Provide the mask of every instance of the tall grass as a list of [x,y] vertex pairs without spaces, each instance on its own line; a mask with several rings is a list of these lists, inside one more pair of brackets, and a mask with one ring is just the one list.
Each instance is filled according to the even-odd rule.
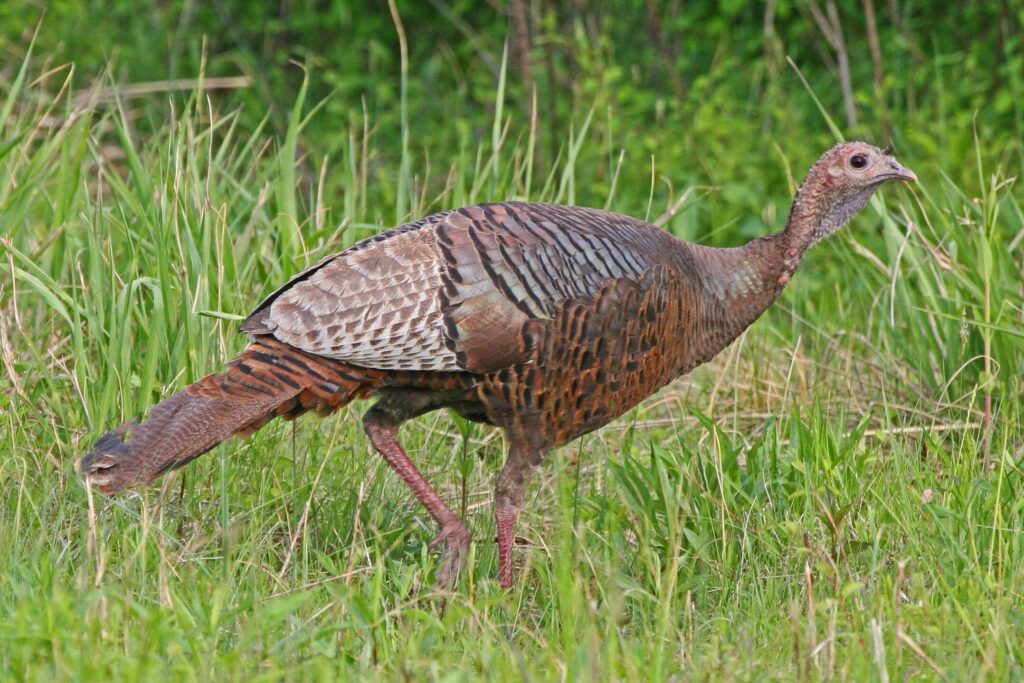
[[[283,138],[242,126],[240,113],[201,88],[156,110],[115,99],[76,105],[70,69],[39,73],[28,59],[7,86],[0,131],[2,415],[0,480],[8,494],[1,504],[0,672],[13,679],[467,679],[483,677],[538,680],[1014,678],[1020,676],[1024,548],[1021,266],[1024,218],[1012,170],[987,164],[996,154],[984,128],[975,134],[976,178],[952,172],[933,157],[903,158],[924,180],[908,192],[889,191],[838,238],[817,248],[783,301],[716,362],[682,379],[617,423],[553,455],[531,491],[516,554],[522,580],[507,595],[497,588],[489,491],[502,457],[501,437],[436,413],[405,428],[402,441],[445,497],[464,509],[475,539],[468,572],[454,592],[440,596],[431,586],[430,525],[410,494],[369,450],[352,406],[334,418],[268,426],[247,442],[232,440],[155,487],[107,500],[89,492],[71,465],[103,431],[214,368],[243,345],[235,321],[288,276],[322,255],[406,217],[475,201],[515,197],[603,205],[654,218],[676,201],[693,177],[619,151],[607,113],[594,108],[571,124],[556,160],[536,161],[536,128],[496,106],[489,134],[445,153],[404,136],[399,159],[383,157],[368,113],[355,114],[336,147],[321,149],[304,132],[322,106],[298,94]],[[727,189],[694,193],[666,226],[684,236],[713,225],[727,234],[743,230]],[[813,159],[780,154],[796,175]],[[643,187],[625,181],[651,175]]]

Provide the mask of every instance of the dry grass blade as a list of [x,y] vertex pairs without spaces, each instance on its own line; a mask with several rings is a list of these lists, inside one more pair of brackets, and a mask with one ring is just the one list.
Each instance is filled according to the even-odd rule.
[[250,88],[253,80],[247,76],[234,76],[232,77],[215,77],[195,79],[180,79],[134,83],[124,85],[102,86],[98,84],[85,90],[72,93],[71,99],[74,107],[82,107],[100,102],[111,101],[117,99],[130,99],[155,94],[173,92],[191,92],[211,90],[230,90]]

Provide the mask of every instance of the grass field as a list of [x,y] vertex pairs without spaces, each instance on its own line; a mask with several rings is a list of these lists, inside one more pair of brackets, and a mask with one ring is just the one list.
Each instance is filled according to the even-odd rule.
[[[1021,172],[1020,99],[1003,110],[936,78],[913,107],[891,108],[899,158],[922,178],[918,186],[886,189],[840,235],[815,248],[778,305],[715,361],[676,382],[617,422],[553,454],[531,489],[519,532],[520,583],[508,594],[498,589],[490,491],[504,454],[501,435],[438,412],[405,427],[402,443],[475,534],[468,572],[450,594],[433,590],[432,522],[366,443],[354,404],[330,419],[271,424],[248,441],[231,440],[153,487],[109,499],[87,490],[72,465],[101,433],[218,366],[245,344],[236,323],[266,293],[317,258],[400,221],[476,201],[522,198],[602,206],[654,220],[684,238],[733,245],[782,226],[794,184],[832,138],[829,97],[821,110],[791,69],[770,83],[787,91],[780,125],[767,131],[716,82],[731,66],[719,65],[685,132],[642,124],[601,94],[586,101],[554,131],[543,131],[508,100],[503,61],[488,119],[434,121],[441,143],[421,131],[427,110],[402,85],[396,128],[334,94],[318,100],[302,85],[276,125],[199,80],[179,92],[138,99],[88,82],[26,48],[19,61],[0,73],[0,452],[0,675],[11,680],[760,680],[1012,680],[1024,678],[1024,212],[1016,176]],[[561,139],[553,155],[538,141],[548,133]],[[935,56],[935,74],[959,69]],[[340,107],[351,116],[325,122]]]

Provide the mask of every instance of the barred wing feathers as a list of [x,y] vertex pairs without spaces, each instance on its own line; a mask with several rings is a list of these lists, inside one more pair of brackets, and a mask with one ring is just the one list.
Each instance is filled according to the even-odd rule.
[[261,305],[241,328],[255,335],[268,334],[303,351],[369,368],[388,370],[489,372],[527,359],[532,351],[532,329],[550,319],[565,301],[590,299],[609,281],[621,278],[636,280],[657,261],[669,237],[652,226],[627,217],[597,210],[528,203],[483,204],[435,215],[366,240],[300,274]]

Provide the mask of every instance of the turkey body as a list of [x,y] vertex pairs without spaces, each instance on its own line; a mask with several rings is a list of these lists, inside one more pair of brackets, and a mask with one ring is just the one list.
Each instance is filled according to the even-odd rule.
[[721,275],[693,253],[717,251],[684,243],[652,225],[625,216],[591,209],[527,203],[482,204],[438,214],[363,241],[303,272],[263,302],[241,327],[255,338],[270,337],[308,353],[338,360],[354,378],[367,369],[366,382],[394,410],[423,412],[447,406],[466,418],[504,428],[513,441],[533,450],[548,450],[603,426],[676,377],[714,356],[751,322],[722,295]]

